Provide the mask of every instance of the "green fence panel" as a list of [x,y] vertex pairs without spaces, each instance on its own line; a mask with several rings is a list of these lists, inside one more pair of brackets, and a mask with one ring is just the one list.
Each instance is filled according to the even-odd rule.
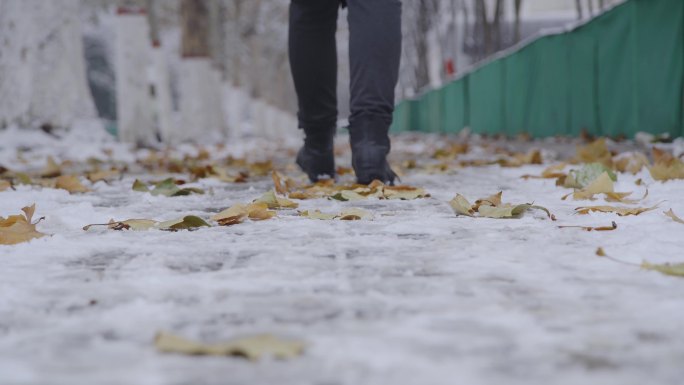
[[441,90],[437,89],[424,94],[419,101],[417,124],[418,124],[417,129],[424,132],[440,132],[442,128],[442,113]]
[[[638,20],[634,34],[636,49],[636,95],[638,106],[635,128],[641,131],[649,131],[658,130],[669,133],[674,136],[684,135],[681,112],[684,108],[682,93],[684,86],[684,45],[682,41],[684,34],[684,1],[671,2],[667,1],[641,0],[634,2],[634,13]],[[678,23],[663,22],[678,17]],[[663,53],[670,53],[665,57]]]
[[504,66],[506,83],[504,89],[505,117],[505,133],[511,136],[525,132],[529,132],[530,126],[530,99],[535,88],[530,87],[529,81],[533,76],[536,71],[535,65],[537,61],[536,58],[537,51],[532,46],[528,46],[519,54],[510,56],[504,59]]
[[568,135],[578,136],[583,131],[599,133],[598,112],[598,85],[596,77],[596,71],[598,67],[598,43],[596,37],[598,32],[595,24],[590,23],[583,26],[573,32],[566,41],[568,52],[567,58],[568,62],[568,104],[569,126]]
[[598,50],[597,54],[598,64],[597,74],[598,86],[598,110],[599,126],[596,134],[611,136],[629,135],[635,132],[635,123],[634,119],[636,108],[634,97],[635,93],[635,79],[632,12],[633,2],[629,2],[617,7],[613,12],[606,13],[594,20],[597,33]]
[[464,128],[467,124],[466,103],[467,78],[463,78],[446,85],[442,91],[443,97],[442,99],[443,123],[444,132],[451,133],[457,132]]
[[395,130],[420,130],[428,132],[455,132],[468,125],[476,133],[504,133],[512,136],[526,131],[536,137],[555,135],[578,135],[583,129],[595,135],[632,136],[639,131],[684,135],[684,0],[630,0],[572,31],[540,38],[508,56],[490,62],[448,85],[425,94],[416,100],[404,102],[397,108]]
[[499,61],[494,61],[489,63],[470,74],[469,79],[469,114],[470,126],[473,132],[489,134],[500,133],[504,131],[505,124],[504,97],[504,93],[501,88],[504,83],[504,64]]
[[530,87],[533,91],[529,102],[529,132],[532,136],[539,137],[561,134],[567,134],[569,130],[569,113],[568,109],[569,87],[567,76],[569,69],[567,58],[568,54],[567,39],[565,35],[556,35],[542,38],[529,47],[530,53],[534,52],[535,66],[535,72],[530,81]]
[[391,133],[397,133],[404,132],[412,130],[410,126],[411,101],[405,100],[395,106],[394,116],[392,125],[390,129]]

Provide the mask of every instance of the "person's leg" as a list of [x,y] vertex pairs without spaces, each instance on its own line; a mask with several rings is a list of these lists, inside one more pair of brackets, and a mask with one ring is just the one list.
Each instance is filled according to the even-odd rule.
[[350,37],[351,97],[350,138],[353,154],[353,164],[359,183],[368,183],[375,179],[385,182],[393,182],[396,176],[385,159],[390,152],[390,142],[388,134],[394,108],[394,92],[398,79],[402,40],[401,25],[401,0],[348,0]]
[[290,5],[289,54],[292,74],[298,99],[299,110],[298,115],[299,127],[303,129],[306,135],[305,144],[297,156],[297,162],[313,182],[323,175],[334,177],[335,172],[333,142],[337,121],[337,69],[336,34],[339,0],[292,0]]

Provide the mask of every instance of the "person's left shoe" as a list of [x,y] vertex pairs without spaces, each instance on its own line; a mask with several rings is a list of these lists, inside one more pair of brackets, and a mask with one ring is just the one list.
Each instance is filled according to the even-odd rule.
[[304,145],[298,152],[296,160],[297,165],[306,173],[310,180],[314,183],[322,179],[335,179],[334,140],[335,129],[331,130],[311,132],[307,132]]

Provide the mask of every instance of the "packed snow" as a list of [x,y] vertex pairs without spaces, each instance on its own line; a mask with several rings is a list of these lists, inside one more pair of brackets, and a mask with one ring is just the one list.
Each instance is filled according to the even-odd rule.
[[[149,150],[133,150],[102,135],[76,130],[59,139],[37,132],[10,129],[0,133],[0,165],[16,171],[42,169],[47,156],[83,164],[90,156],[132,166],[120,181],[85,183],[93,192],[73,195],[63,190],[20,185],[0,193],[0,217],[19,213],[21,208],[36,203],[39,230],[50,236],[13,246],[0,246],[0,384],[379,384],[681,384],[684,373],[684,280],[597,257],[597,247],[626,262],[684,263],[684,227],[662,214],[669,209],[684,215],[684,181],[655,182],[645,168],[638,175],[620,174],[615,190],[650,194],[639,206],[659,208],[638,216],[618,217],[612,214],[574,215],[574,208],[587,203],[561,199],[569,190],[555,186],[554,179],[520,179],[525,174],[537,175],[556,158],[574,153],[574,142],[553,141],[508,143],[513,146],[544,148],[545,165],[465,167],[434,174],[417,169],[405,172],[401,182],[427,189],[432,198],[404,201],[376,200],[349,202],[321,199],[299,201],[301,210],[337,211],[356,206],[374,213],[373,221],[317,221],[299,217],[296,210],[282,211],[274,220],[180,232],[83,230],[83,225],[135,218],[166,220],[194,214],[206,219],[237,202],[249,202],[273,187],[270,177],[251,178],[243,185],[203,179],[189,185],[205,189],[208,194],[168,198],[130,190],[134,179],[159,180],[166,175],[151,175],[135,167],[135,161],[148,155]],[[258,362],[226,357],[190,357],[156,352],[152,339],[159,330],[202,341],[218,342],[262,332],[305,342],[305,355],[286,361],[270,359]],[[458,192],[472,200],[500,192],[506,202],[532,202],[547,207],[559,219],[554,223],[542,213],[529,212],[523,218],[505,220],[456,216],[447,202]],[[275,143],[253,138],[231,140],[225,147],[206,146],[217,160],[230,155],[257,160],[274,158],[277,169],[295,178],[304,177],[291,163],[298,140]],[[427,164],[443,136],[395,136],[393,160],[411,159]],[[619,229],[603,233],[561,228],[557,225],[604,226],[615,220]],[[338,162],[349,167],[349,152],[342,147]],[[196,153],[196,146],[180,146],[173,154]],[[470,151],[473,158],[488,153],[485,146]]]

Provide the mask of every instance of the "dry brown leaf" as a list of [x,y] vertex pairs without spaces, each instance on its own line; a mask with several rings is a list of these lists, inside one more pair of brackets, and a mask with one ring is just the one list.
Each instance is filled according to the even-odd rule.
[[430,195],[423,189],[410,186],[382,186],[382,194],[385,199],[394,200],[394,199],[405,200],[412,200],[429,197]]
[[42,237],[46,235],[37,231],[36,229],[36,225],[42,218],[35,223],[32,223],[32,219],[35,212],[35,204],[31,206],[22,208],[24,215],[13,215],[6,218],[0,216],[0,245],[12,245],[30,241],[30,240]]
[[237,204],[213,216],[211,219],[217,222],[221,226],[229,226],[238,224],[243,222],[247,218],[249,213],[246,205],[242,204]]
[[614,165],[616,170],[622,172],[628,172],[632,174],[636,174],[641,171],[642,167],[648,167],[650,163],[647,157],[643,153],[635,152],[628,155],[623,155],[618,157],[614,161]]
[[351,208],[341,212],[338,219],[346,221],[363,220],[367,220],[372,219],[372,214],[365,210],[358,208]]
[[597,206],[579,207],[575,209],[577,213],[583,215],[592,212],[614,213],[620,216],[638,215],[642,213],[650,211],[656,209],[658,205],[652,207],[646,208],[628,208],[624,207],[602,206]]
[[576,160],[582,163],[600,163],[611,169],[612,167],[612,153],[608,149],[606,145],[606,138],[601,138],[593,142],[584,146],[577,146]]
[[274,183],[275,189],[278,194],[285,195],[289,193],[289,189],[287,187],[282,181],[283,177],[277,172],[274,169],[272,172],[272,178]]
[[99,181],[107,181],[118,178],[122,174],[118,170],[112,169],[113,170],[97,171],[86,174],[91,183],[95,183]]
[[474,211],[472,208],[473,205],[463,196],[461,194],[457,194],[449,203],[452,208],[457,215],[471,216],[472,218]]
[[249,205],[248,204],[247,209],[248,217],[252,220],[257,221],[266,220],[274,218],[277,214],[276,212],[268,209],[268,205],[265,203],[253,203]]
[[324,213],[319,210],[309,211],[308,210],[300,213],[300,216],[316,220],[328,220],[328,221],[336,219],[339,215],[335,214]]
[[654,180],[660,181],[664,181],[678,179],[684,179],[684,163],[678,159],[676,159],[669,164],[657,163],[648,169]]
[[267,176],[273,169],[273,162],[270,160],[266,160],[268,161],[249,163],[248,168],[251,174],[257,176]]
[[599,247],[596,251],[596,255],[602,257],[606,257],[607,255],[602,247]]
[[497,207],[502,205],[502,196],[503,192],[502,191],[498,193],[491,196],[487,198],[479,199],[475,202],[475,204],[472,208],[473,211],[478,211],[480,206],[486,205],[491,206]]
[[666,212],[664,212],[665,215],[669,217],[676,222],[682,224],[684,224],[684,221],[675,214],[672,209],[671,209]]
[[557,227],[562,229],[566,228],[578,228],[588,232],[595,231],[612,231],[617,229],[617,224],[614,222],[612,222],[611,226],[596,227],[584,226],[559,226]]
[[40,172],[40,176],[46,178],[53,178],[61,175],[62,173],[61,167],[57,164],[53,157],[49,156],[46,161],[46,165],[42,171]]
[[671,276],[684,277],[684,263],[672,264],[668,263],[662,264],[654,264],[644,261],[641,265],[642,268],[648,270],[657,271],[663,274]]
[[159,332],[155,338],[155,345],[158,350],[165,353],[175,353],[189,355],[204,355],[244,357],[252,361],[260,360],[264,356],[271,355],[278,359],[290,359],[301,355],[304,351],[305,345],[299,341],[285,340],[269,335],[258,335],[236,339],[229,342],[217,344],[205,344],[188,340],[165,332]]
[[60,176],[55,179],[55,188],[66,190],[72,193],[83,193],[91,191],[82,184],[77,176],[73,175],[63,175],[65,176]]
[[84,231],[88,231],[90,228],[98,226],[105,226],[109,229],[118,231],[125,230],[140,231],[144,231],[152,229],[158,222],[153,220],[143,219],[131,219],[127,220],[118,222],[113,220],[106,224],[93,224],[82,227]]
[[264,193],[261,197],[254,201],[254,203],[265,203],[269,209],[293,209],[299,207],[298,203],[291,201],[288,199],[280,197],[276,195],[274,190]]
[[12,186],[12,185],[9,181],[1,180],[0,181],[0,192],[10,189]]

